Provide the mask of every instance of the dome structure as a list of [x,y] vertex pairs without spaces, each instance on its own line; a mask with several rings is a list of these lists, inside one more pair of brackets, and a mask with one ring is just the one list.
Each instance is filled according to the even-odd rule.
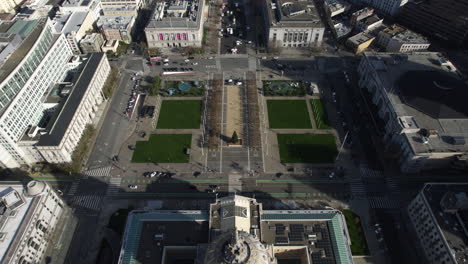
[[256,238],[247,232],[239,231],[221,233],[215,240],[213,240],[208,247],[204,263],[211,264],[276,264],[275,258],[271,256],[268,249]]
[[40,194],[45,190],[46,186],[47,185],[43,182],[34,180],[27,183],[26,190],[27,195],[31,196],[35,196]]

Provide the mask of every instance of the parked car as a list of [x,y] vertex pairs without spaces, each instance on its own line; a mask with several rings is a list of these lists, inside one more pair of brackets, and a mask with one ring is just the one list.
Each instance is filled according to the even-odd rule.
[[139,187],[136,185],[128,185],[129,188],[133,190],[137,189]]

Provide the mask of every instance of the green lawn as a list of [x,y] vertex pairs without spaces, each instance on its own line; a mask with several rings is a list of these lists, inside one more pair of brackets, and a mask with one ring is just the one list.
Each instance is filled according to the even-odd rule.
[[278,146],[279,144],[280,159],[282,163],[333,163],[337,153],[334,135],[328,134],[277,134]]
[[342,212],[345,217],[346,222],[351,241],[351,247],[352,255],[368,255],[369,253],[365,236],[362,227],[360,217],[351,211],[349,210],[343,210]]
[[132,162],[141,163],[153,162],[154,163],[187,163],[189,160],[189,155],[185,154],[185,150],[191,147],[191,142],[192,134],[152,134],[148,141],[140,141],[136,142],[136,148],[133,154]]
[[190,129],[194,128],[196,129],[200,128],[201,112],[201,107],[202,103],[201,100],[163,100],[159,117],[157,125],[157,129]]
[[312,110],[315,120],[318,129],[329,129],[331,128],[328,122],[328,119],[324,104],[321,99],[311,99],[310,101]]
[[268,100],[267,102],[269,122],[269,127],[272,128],[282,129],[287,128],[312,128],[305,100]]

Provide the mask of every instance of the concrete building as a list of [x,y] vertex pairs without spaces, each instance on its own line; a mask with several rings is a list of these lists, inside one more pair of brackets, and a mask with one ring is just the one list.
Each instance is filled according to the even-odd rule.
[[105,41],[103,45],[101,47],[102,51],[105,52],[111,51],[115,53],[117,50],[119,45],[119,41],[115,40],[108,40],[110,41]]
[[99,18],[102,7],[101,8],[100,0],[64,0],[59,8],[60,13],[62,14],[78,12],[90,12],[93,18],[93,22],[97,21],[98,17]]
[[352,5],[347,2],[342,0],[328,0],[324,1],[324,8],[327,13],[329,17],[332,17],[343,13],[349,10],[351,6]]
[[347,40],[346,45],[351,48],[354,52],[355,54],[359,54],[365,51],[373,42],[376,38],[375,35],[372,34],[368,32],[362,32],[358,34],[355,34],[357,35],[351,37]]
[[64,212],[66,205],[59,195],[55,193],[47,183],[39,181],[30,181],[26,186],[20,185],[0,185],[0,262],[4,264],[12,264],[43,263],[45,255],[44,253],[47,248],[50,241],[50,237],[57,231],[56,228],[59,221]]
[[66,38],[74,54],[77,55],[82,54],[78,44],[85,35],[87,31],[93,30],[93,26],[94,20],[93,16],[91,12],[74,12],[72,13],[65,13],[67,14],[57,16],[53,21],[55,29],[57,33],[62,33]]
[[410,220],[410,225],[416,236],[417,240],[415,242],[425,258],[420,262],[431,264],[458,264],[467,263],[468,249],[468,183],[426,183],[422,189],[407,207],[407,214]]
[[314,264],[337,263],[353,263],[348,232],[343,214],[336,210],[263,210],[262,205],[254,199],[236,195],[218,199],[211,205],[209,210],[195,210],[173,211],[166,210],[148,211],[137,210],[130,213],[128,217],[118,264],[124,264],[137,262],[142,264],[177,263],[198,263],[208,264],[231,263],[258,264],[276,264],[286,260],[291,263]]
[[101,0],[102,9],[103,8],[122,7],[128,6],[131,7],[136,7],[137,9],[138,10],[149,1],[141,0]]
[[379,13],[392,16],[397,15],[401,8],[402,7],[409,1],[407,0],[349,0],[351,3],[359,5],[363,5],[371,7],[377,9]]
[[403,7],[397,19],[400,23],[417,32],[443,41],[452,46],[461,46],[468,47],[468,0],[433,0],[431,1],[423,0],[421,1],[411,1]]
[[34,150],[21,148],[17,143],[29,126],[35,126],[42,120],[44,94],[47,94],[51,87],[64,79],[67,72],[67,64],[72,54],[72,51],[64,35],[54,33],[51,21],[46,18],[37,20],[19,20],[9,23],[3,23],[0,31],[2,36],[13,38],[7,40],[1,45],[3,49],[0,54],[0,167],[16,167],[41,161],[42,157]]
[[383,24],[383,19],[374,14],[358,21],[356,25],[357,30],[362,31],[371,31],[375,29]]
[[158,2],[154,10],[149,23],[145,29],[145,33],[149,48],[178,47],[185,47],[189,46],[200,47],[202,46],[203,33],[203,25],[205,21],[205,12],[207,12],[207,8],[202,0],[185,0],[176,2],[175,1],[164,1]]
[[16,6],[22,2],[23,1],[17,0],[4,0],[0,1],[0,12],[5,13],[9,13],[13,11]]
[[374,13],[374,9],[372,8],[367,7],[362,9],[361,9],[352,13],[350,20],[350,24],[354,26],[356,26],[359,21],[373,15]]
[[112,40],[122,41],[128,43],[132,41],[133,28],[135,21],[135,16],[102,16],[97,20],[97,25],[99,29],[107,41]]
[[46,114],[43,119],[50,120],[39,126],[31,127],[23,136],[18,144],[23,146],[37,149],[44,160],[50,163],[63,163],[72,161],[72,155],[87,125],[91,123],[99,106],[104,100],[102,89],[110,72],[110,66],[105,54],[101,52],[99,53],[93,53],[81,59],[76,56],[77,62],[72,64],[79,66],[71,70],[69,76],[64,80],[63,84],[56,85],[50,92],[44,104]]
[[87,54],[93,52],[100,52],[102,51],[101,47],[104,43],[104,39],[101,34],[97,33],[91,33],[93,34],[86,35],[79,43],[82,53]]
[[379,33],[377,43],[388,52],[401,52],[422,51],[427,50],[431,43],[424,37],[405,28],[398,25],[394,25],[383,30]]
[[265,33],[267,37],[268,46],[289,48],[304,47],[316,47],[321,46],[324,32],[324,26],[319,16],[313,1],[301,1],[295,0],[291,1],[273,0],[265,0],[263,8],[265,23]]
[[465,101],[468,95],[466,84],[455,67],[438,53],[425,52],[406,54],[378,53],[364,53],[357,71],[360,75],[359,84],[363,92],[376,107],[377,111],[374,115],[378,129],[386,146],[385,150],[388,155],[392,155],[400,162],[400,169],[404,172],[418,172],[424,170],[451,168],[453,163],[457,161],[467,153],[468,147],[464,140],[468,137],[468,105]]
[[106,7],[102,9],[103,15],[106,16],[132,16],[136,17],[137,15],[137,7],[133,6],[119,6],[115,7]]

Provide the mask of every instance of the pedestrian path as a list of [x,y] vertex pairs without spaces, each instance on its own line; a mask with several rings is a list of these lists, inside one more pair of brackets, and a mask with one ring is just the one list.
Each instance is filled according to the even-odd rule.
[[71,186],[67,193],[69,196],[73,196],[76,192],[78,188],[80,181],[81,180],[76,180],[78,181],[74,181]]
[[399,201],[395,199],[390,199],[387,197],[369,197],[368,199],[370,207],[374,209],[395,209],[399,208]]
[[228,177],[228,189],[229,193],[240,193],[242,190],[242,183],[240,179],[242,178],[242,175],[238,174],[230,174]]
[[120,187],[122,179],[123,178],[111,178],[108,185],[106,193],[109,196],[111,196],[119,192]]
[[365,185],[363,183],[361,178],[360,177],[358,178],[354,178],[349,181],[351,191],[352,195],[356,198],[365,198],[367,195],[367,193]]
[[383,177],[383,175],[381,171],[372,169],[367,167],[368,166],[362,165],[360,167],[360,172],[362,177],[371,178],[376,178]]
[[103,198],[103,196],[95,194],[91,195],[79,195],[72,197],[71,201],[72,207],[79,208],[88,209],[94,211],[99,211],[101,207],[101,203]]
[[110,173],[112,166],[105,166],[107,167],[102,167],[89,170],[88,170],[82,173],[87,176],[102,177],[111,176]]

